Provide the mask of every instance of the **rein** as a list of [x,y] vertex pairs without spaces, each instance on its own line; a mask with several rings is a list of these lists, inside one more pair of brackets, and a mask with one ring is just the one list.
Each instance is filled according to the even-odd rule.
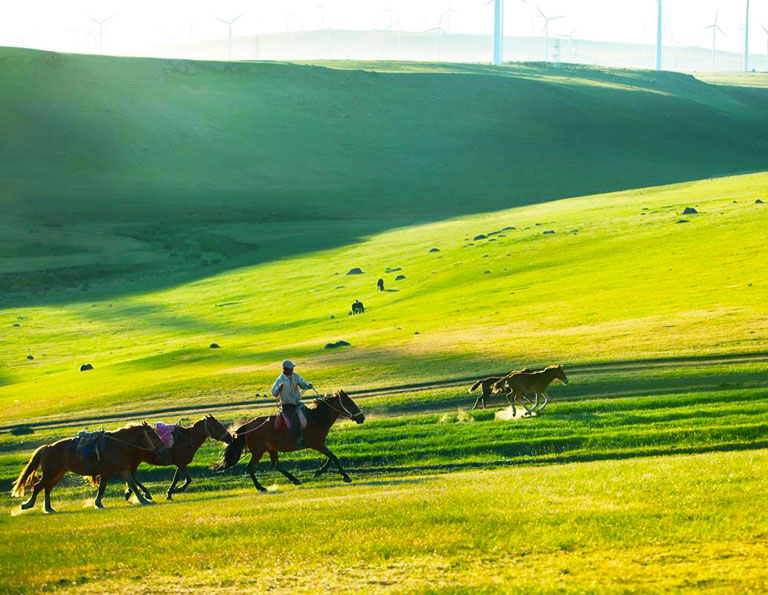
[[146,448],[126,441],[113,436],[105,432],[103,435],[106,438],[132,447],[141,450],[154,452],[162,448],[162,445],[157,447],[152,447],[152,441],[147,432],[146,426],[143,426],[143,433],[144,437],[150,445],[150,448]]

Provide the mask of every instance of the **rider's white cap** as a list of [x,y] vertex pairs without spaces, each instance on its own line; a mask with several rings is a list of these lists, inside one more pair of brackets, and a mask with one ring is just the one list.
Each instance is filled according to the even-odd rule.
[[295,368],[295,367],[294,363],[290,360],[284,360],[282,363],[282,367],[291,369]]

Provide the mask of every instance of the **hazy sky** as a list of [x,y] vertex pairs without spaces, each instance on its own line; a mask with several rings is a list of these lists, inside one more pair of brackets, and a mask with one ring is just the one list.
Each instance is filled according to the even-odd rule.
[[[226,37],[226,27],[214,18],[230,19],[245,12],[233,27],[234,35],[320,28],[322,18],[325,26],[340,29],[367,29],[389,25],[391,13],[397,29],[419,31],[436,25],[442,11],[453,10],[446,18],[450,32],[491,34],[492,6],[485,6],[485,0],[74,0],[0,0],[0,44],[79,52],[96,51],[98,27],[88,18],[102,19],[117,14],[104,27],[104,52],[122,52],[180,41]],[[657,0],[537,0],[536,4],[548,15],[567,17],[550,24],[550,35],[574,34],[579,39],[654,43]],[[677,44],[711,47],[711,32],[701,28],[713,22],[719,10],[719,23],[726,34],[718,38],[718,49],[742,52],[745,0],[664,0],[664,42],[669,43],[673,38]],[[543,19],[521,0],[506,0],[505,28],[508,35],[541,35]],[[768,0],[751,0],[751,52],[766,52],[766,34],[761,25],[768,27]]]

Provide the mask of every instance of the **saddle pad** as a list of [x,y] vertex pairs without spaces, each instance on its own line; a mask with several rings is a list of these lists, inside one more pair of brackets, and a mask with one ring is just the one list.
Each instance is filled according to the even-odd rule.
[[178,425],[172,424],[165,424],[162,422],[156,422],[155,429],[162,441],[166,448],[171,448],[174,443],[174,433]]
[[79,456],[86,460],[95,452],[98,459],[99,457],[98,446],[98,442],[102,435],[101,431],[90,432],[80,431],[73,445]]
[[[275,417],[274,430],[280,432],[287,432],[291,430],[291,424],[289,418],[282,412]],[[305,415],[303,411],[303,407],[298,408],[298,413],[301,424],[302,429],[306,428],[307,424],[307,420]]]

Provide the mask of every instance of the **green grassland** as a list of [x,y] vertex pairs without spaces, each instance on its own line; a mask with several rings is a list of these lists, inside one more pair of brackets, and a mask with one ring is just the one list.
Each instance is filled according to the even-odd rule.
[[[298,489],[262,465],[269,494],[256,494],[239,463],[232,471],[214,472],[221,445],[206,443],[191,468],[196,483],[175,501],[144,508],[122,502],[120,481],[112,481],[102,512],[91,510],[93,490],[68,477],[53,491],[54,519],[0,499],[0,592],[369,592],[457,593],[490,592],[764,591],[768,545],[763,497],[768,459],[768,273],[764,264],[768,217],[767,94],[733,80],[709,84],[678,74],[579,68],[382,63],[234,64],[87,57],[2,49],[0,188],[0,488],[4,493],[36,447],[86,428],[117,427],[129,419],[193,420],[210,410],[228,425],[273,409],[263,398],[286,356],[321,390],[348,389],[367,415],[365,424],[338,423],[328,441],[356,481],[348,487],[332,475],[311,479],[320,458],[308,452],[284,457],[286,466],[307,482]],[[509,420],[493,409],[467,412],[474,399],[462,378],[563,362],[571,383],[551,386],[549,408],[537,417]],[[172,470],[141,468],[138,473],[159,500]],[[356,297],[366,303],[365,315],[347,315]],[[10,426],[33,423],[33,434],[12,435]],[[328,351],[323,345],[342,338],[352,345]],[[374,291],[380,276],[388,291]]]

